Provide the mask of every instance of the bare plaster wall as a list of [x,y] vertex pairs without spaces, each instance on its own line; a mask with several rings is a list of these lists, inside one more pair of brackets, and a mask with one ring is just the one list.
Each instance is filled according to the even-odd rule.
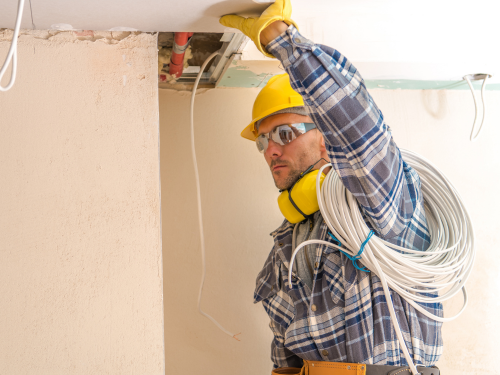
[[[158,134],[157,56],[156,35],[143,33],[69,32],[23,31],[19,39],[19,57],[18,78],[13,89],[0,96],[0,374],[65,374],[164,374],[163,317]],[[4,30],[0,35],[0,62],[6,54],[11,33]]]
[[[238,374],[242,375],[269,374],[271,370],[270,351],[271,334],[267,315],[261,305],[252,304],[255,280],[272,246],[271,232],[283,221],[276,202],[278,194],[264,160],[253,143],[240,138],[239,133],[250,120],[251,108],[258,89],[218,89],[199,92],[195,106],[195,128],[207,253],[207,274],[202,307],[227,329],[235,333],[241,332],[239,343],[221,332],[207,319],[197,312],[196,305],[201,274],[201,260],[198,230],[193,166],[190,153],[188,112],[190,93],[160,90],[160,117],[165,315],[166,366],[170,374],[182,373],[187,363],[190,372],[211,375]],[[500,207],[497,188],[500,181],[500,158],[498,152],[500,109],[496,104],[500,99],[500,92],[487,92],[487,119],[483,133],[477,142],[471,144],[468,139],[474,116],[474,108],[471,95],[468,91],[431,91],[373,90],[372,94],[382,110],[399,146],[413,150],[427,157],[446,173],[462,195],[475,224],[477,256],[475,268],[468,284],[469,306],[460,318],[444,325],[444,354],[438,364],[445,374],[463,375],[478,374],[497,374],[496,353],[499,349],[500,322],[498,317],[500,278],[497,273],[500,266],[499,244],[500,222],[497,217]],[[461,296],[445,304],[445,316],[458,311],[461,301]]]

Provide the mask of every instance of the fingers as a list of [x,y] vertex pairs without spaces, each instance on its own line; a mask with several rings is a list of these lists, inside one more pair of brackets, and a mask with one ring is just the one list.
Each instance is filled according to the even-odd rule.
[[292,12],[292,8],[290,0],[283,0],[283,17],[286,19],[290,19],[291,17]]
[[283,21],[287,25],[293,24],[296,28],[298,26],[290,19],[292,10],[290,0],[277,0],[272,4],[257,18],[246,18],[235,15],[226,15],[220,18],[219,22],[224,26],[238,29],[251,39],[255,43],[257,47],[264,55],[273,58],[273,56],[266,51],[262,45],[261,32],[264,37],[264,42],[268,42],[278,36],[282,31],[276,35],[273,34],[270,40],[266,39],[267,32],[264,32],[269,25],[276,21]]
[[219,19],[219,22],[223,25],[227,27],[236,28],[241,30],[241,27],[245,19],[245,18],[240,16],[234,15],[225,15]]
[[284,15],[284,11],[285,9],[289,9],[289,15],[291,15],[291,7],[290,0],[277,0],[265,10],[263,14],[278,15]]

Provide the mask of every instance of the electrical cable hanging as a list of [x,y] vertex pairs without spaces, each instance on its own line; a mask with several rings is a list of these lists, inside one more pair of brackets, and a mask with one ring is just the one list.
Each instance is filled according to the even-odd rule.
[[205,68],[210,61],[220,53],[216,51],[207,58],[202,65],[194,83],[191,97],[190,110],[191,147],[195,174],[196,186],[197,194],[198,216],[202,258],[202,278],[200,286],[197,305],[200,313],[201,314],[210,320],[222,331],[238,341],[241,341],[236,336],[240,334],[234,334],[225,329],[225,328],[212,317],[201,309],[201,302],[203,289],[206,273],[205,244],[204,237],[201,200],[200,183],[197,161],[195,149],[194,132],[194,103],[197,87]]
[[[326,241],[316,240],[305,241],[296,248],[292,255],[289,268],[288,280],[292,280],[292,268],[296,254],[305,246],[312,244],[321,244],[341,250],[351,258],[362,261],[363,265],[374,273],[380,278],[394,328],[404,355],[414,375],[419,374],[406,346],[394,309],[389,287],[403,298],[418,311],[430,318],[440,322],[446,322],[456,318],[463,312],[467,304],[467,294],[464,286],[470,275],[475,257],[473,226],[460,195],[443,173],[425,159],[417,154],[406,150],[400,150],[404,160],[417,171],[420,177],[428,225],[432,241],[426,251],[418,251],[404,248],[390,243],[376,236],[369,238],[371,231],[366,224],[358,207],[356,199],[345,187],[337,173],[333,170],[327,174],[320,188],[320,178],[317,179],[317,192],[319,207],[325,222],[333,235],[343,246],[336,245]],[[445,301],[456,295],[461,290],[464,297],[464,305],[454,317],[444,318],[433,315],[423,308],[419,303],[433,303]],[[325,168],[333,165],[327,163],[319,169],[318,177]],[[424,296],[423,293],[432,293],[436,296]]]
[[[466,81],[469,86],[471,90],[475,106],[475,116],[473,125],[470,136],[470,142],[475,141],[479,137],[485,118],[485,107],[484,92],[487,78],[491,78],[493,76],[489,74],[470,74],[463,77]],[[474,131],[476,124],[478,112],[476,99],[474,89],[471,83],[471,80],[480,80],[483,79],[483,82],[481,90],[481,97],[483,108],[483,118],[480,126],[475,136],[474,135]]]
[[[0,70],[0,91],[8,91],[14,84],[16,78],[17,68],[17,39],[18,39],[22,16],[24,5],[25,0],[18,0],[18,10],[12,39],[10,47],[6,58]],[[1,86],[1,81],[7,69],[12,61],[12,70],[10,80],[6,87]]]

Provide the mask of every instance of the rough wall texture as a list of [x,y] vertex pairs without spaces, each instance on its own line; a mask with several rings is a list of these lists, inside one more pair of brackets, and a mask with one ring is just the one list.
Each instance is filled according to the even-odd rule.
[[[259,90],[253,89],[216,89],[197,94],[195,109],[195,127],[207,252],[207,275],[202,307],[232,332],[242,332],[240,343],[226,336],[195,310],[201,273],[200,253],[193,168],[190,152],[188,111],[190,93],[160,90],[160,118],[164,264],[166,365],[172,374],[183,373],[184,364],[189,363],[190,372],[211,375],[239,374],[244,375],[269,374],[271,369],[270,354],[271,331],[268,327],[268,318],[261,305],[252,305],[255,279],[273,245],[269,233],[283,221],[276,202],[278,194],[262,155],[258,153],[254,144],[239,137],[240,132],[250,119],[252,104]],[[463,375],[478,374],[497,374],[496,362],[500,325],[498,317],[498,300],[500,258],[498,254],[500,222],[496,216],[500,210],[500,201],[497,197],[500,178],[500,158],[498,152],[500,109],[496,104],[500,99],[500,92],[487,92],[488,115],[483,134],[475,144],[468,141],[475,108],[469,91],[429,91],[373,90],[372,94],[383,112],[399,146],[416,151],[431,160],[444,171],[463,196],[475,224],[478,255],[474,271],[468,284],[469,306],[460,318],[444,325],[445,353],[438,364],[445,374]],[[458,297],[445,305],[447,316],[457,311],[462,298]]]
[[[19,39],[19,58],[18,79],[13,89],[0,95],[0,299],[0,374],[164,374],[164,363],[158,133],[157,60],[156,35],[147,34],[82,32],[24,32]],[[0,35],[0,61],[5,56],[10,32],[4,30]]]

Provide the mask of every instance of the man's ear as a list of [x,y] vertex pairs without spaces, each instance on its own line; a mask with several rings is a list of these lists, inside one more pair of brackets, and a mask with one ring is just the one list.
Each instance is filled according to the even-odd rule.
[[326,147],[324,138],[322,134],[319,130],[316,129],[317,131],[319,147],[320,147],[320,152],[326,152]]

